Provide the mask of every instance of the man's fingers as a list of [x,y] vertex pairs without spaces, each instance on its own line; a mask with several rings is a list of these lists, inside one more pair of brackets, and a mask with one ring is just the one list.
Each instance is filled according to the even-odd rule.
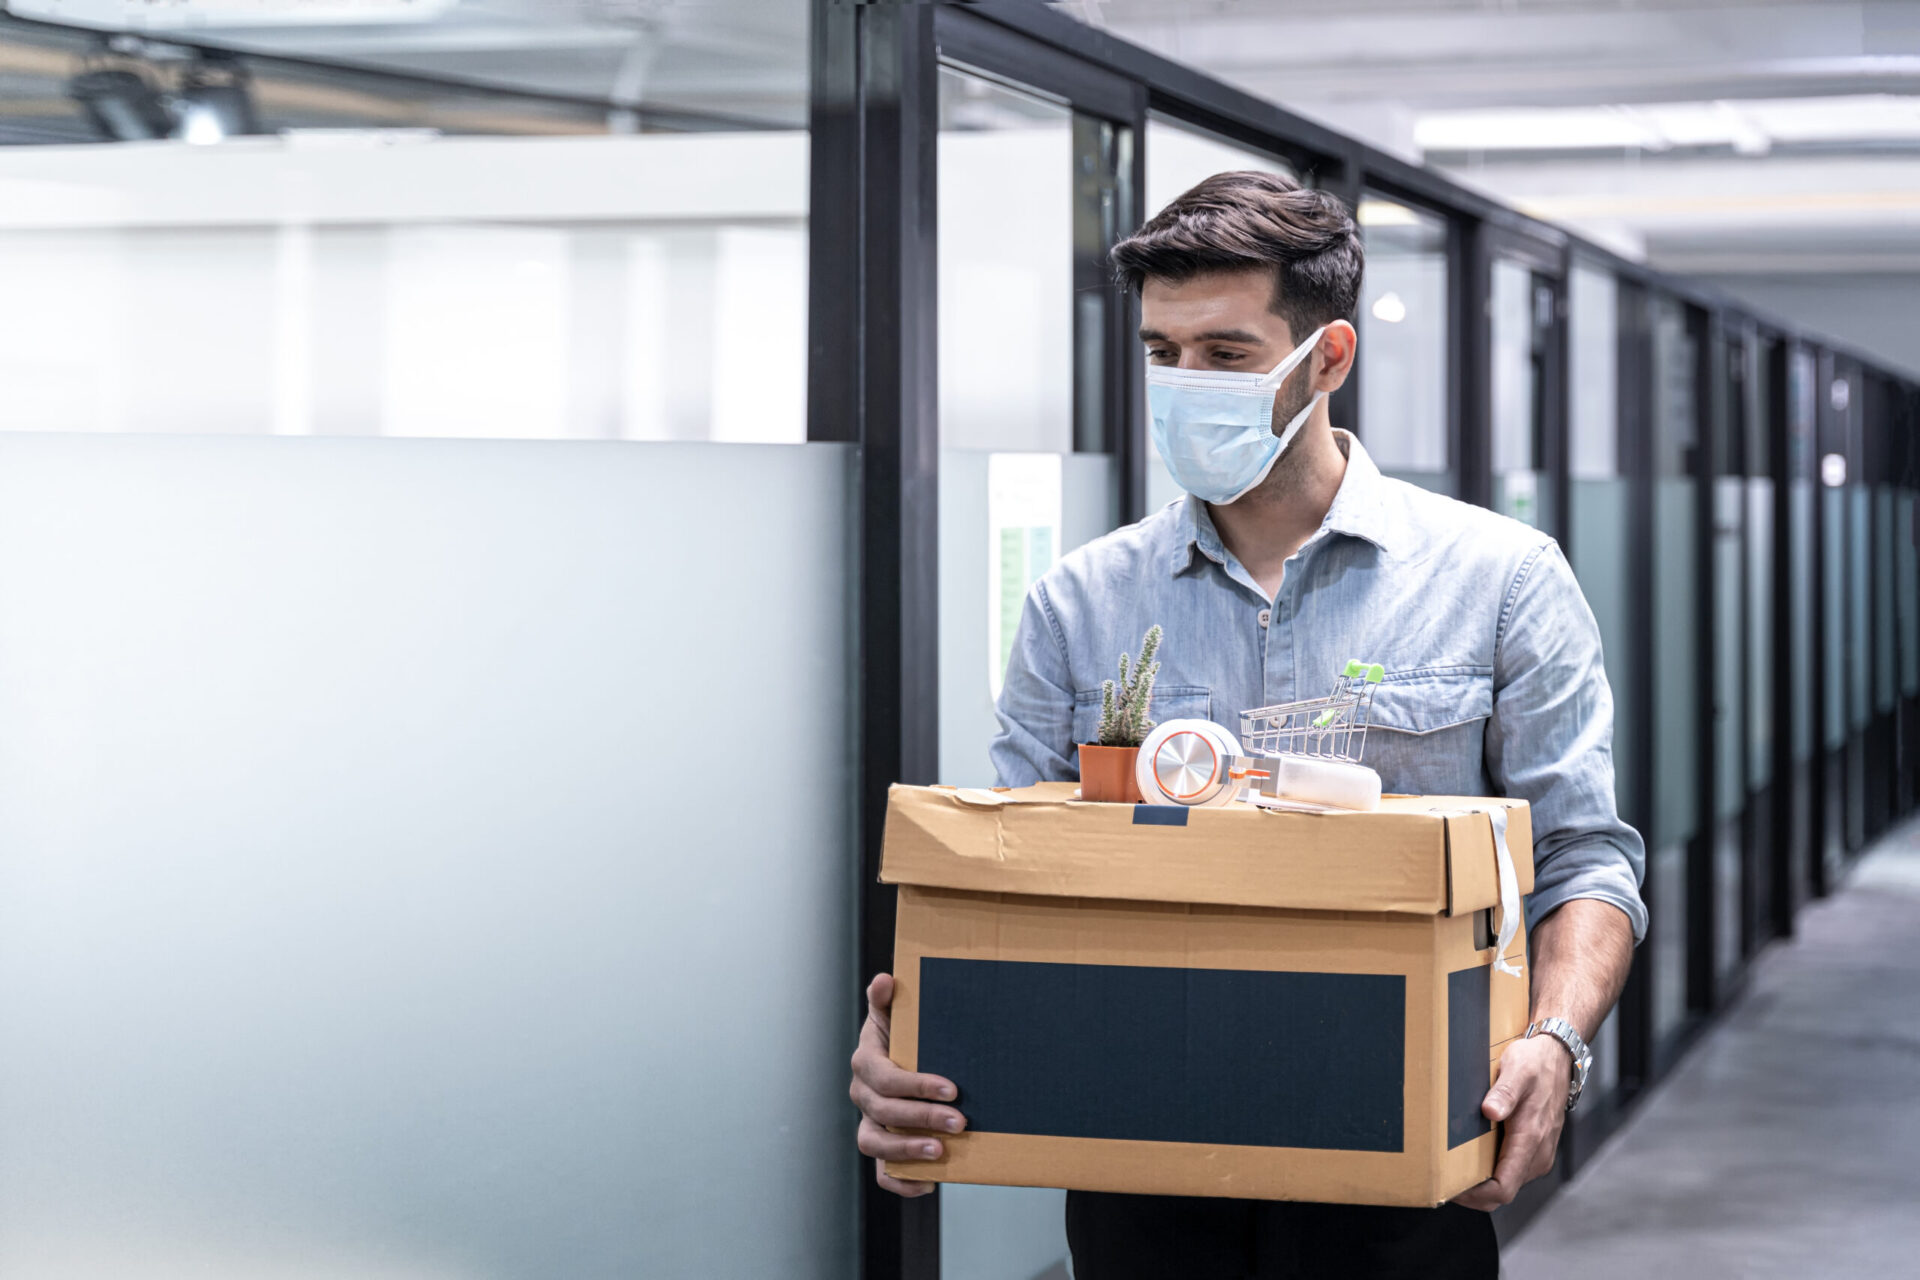
[[865,1116],[888,1128],[925,1130],[950,1133],[960,1132],[965,1126],[964,1116],[954,1108],[913,1100],[882,1096],[866,1089],[856,1080],[852,1098]]
[[857,1146],[862,1154],[873,1158],[896,1161],[923,1161],[937,1159],[945,1152],[940,1140],[917,1136],[892,1133],[870,1117],[863,1117],[857,1132]]
[[849,1095],[862,1112],[856,1145],[862,1154],[875,1159],[875,1181],[883,1189],[908,1199],[932,1194],[938,1184],[897,1179],[885,1173],[885,1161],[922,1161],[940,1158],[945,1148],[937,1139],[889,1132],[893,1128],[957,1132],[965,1126],[964,1117],[955,1109],[918,1100],[952,1101],[958,1096],[954,1084],[942,1077],[905,1071],[889,1059],[891,1006],[896,986],[891,974],[879,973],[867,987],[868,1012],[852,1062],[854,1076]]
[[[876,1096],[891,1098],[909,1098],[952,1103],[957,1097],[957,1090],[950,1080],[936,1075],[908,1072],[891,1061],[881,1049],[867,1043],[863,1034],[863,1042],[853,1055],[852,1064],[856,1087],[863,1084]],[[858,1104],[862,1101],[856,1093],[854,1100]]]
[[1456,1197],[1454,1203],[1466,1208],[1485,1212],[1489,1212],[1511,1201],[1513,1194],[1507,1191],[1495,1180],[1489,1179]]
[[932,1193],[937,1187],[937,1183],[908,1181],[892,1177],[885,1172],[883,1166],[876,1161],[875,1169],[876,1181],[881,1188],[904,1198],[916,1198]]
[[[877,1028],[883,1052],[889,1047],[890,1031],[890,1011],[894,993],[895,983],[891,974],[883,972],[876,975],[871,981],[867,989],[868,1015],[866,1026]],[[863,1026],[863,1039],[866,1030]]]

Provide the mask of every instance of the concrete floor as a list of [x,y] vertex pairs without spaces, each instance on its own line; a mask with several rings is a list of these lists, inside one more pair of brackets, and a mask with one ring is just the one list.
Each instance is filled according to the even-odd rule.
[[1867,853],[1839,893],[1802,910],[1795,940],[1774,946],[1757,962],[1750,990],[1615,1137],[1505,1252],[1506,1280],[1793,1278],[1920,1277],[1920,823],[1908,823]]

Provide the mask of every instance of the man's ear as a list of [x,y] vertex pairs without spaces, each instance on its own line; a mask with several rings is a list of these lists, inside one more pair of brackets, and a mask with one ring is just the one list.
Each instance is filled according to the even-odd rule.
[[1352,324],[1344,320],[1334,320],[1327,325],[1318,342],[1314,355],[1316,370],[1313,376],[1312,389],[1317,392],[1334,392],[1344,384],[1352,370],[1357,351],[1357,334]]

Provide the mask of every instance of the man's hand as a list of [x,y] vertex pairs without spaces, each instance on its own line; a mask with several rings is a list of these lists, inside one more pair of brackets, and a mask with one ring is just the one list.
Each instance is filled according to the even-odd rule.
[[890,1128],[959,1133],[966,1122],[958,1109],[922,1100],[953,1101],[958,1094],[953,1083],[939,1076],[906,1072],[889,1058],[890,1011],[895,985],[890,973],[875,976],[867,989],[868,1011],[852,1061],[851,1099],[862,1113],[856,1141],[861,1154],[876,1159],[875,1176],[880,1187],[909,1198],[933,1192],[936,1183],[904,1181],[887,1176],[880,1161],[932,1160],[943,1154],[943,1144],[935,1139],[889,1132]]
[[1511,1202],[1524,1184],[1551,1170],[1565,1118],[1571,1079],[1571,1059],[1567,1048],[1551,1035],[1539,1035],[1512,1042],[1501,1056],[1497,1078],[1481,1107],[1488,1120],[1507,1123],[1493,1177],[1457,1197],[1453,1203],[1487,1212]]

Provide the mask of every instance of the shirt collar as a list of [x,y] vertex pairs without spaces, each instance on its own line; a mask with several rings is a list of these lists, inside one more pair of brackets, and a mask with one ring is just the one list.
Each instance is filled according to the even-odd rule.
[[[1389,491],[1379,470],[1361,443],[1347,431],[1335,429],[1334,436],[1349,459],[1346,471],[1316,538],[1328,532],[1367,540],[1388,556],[1396,556],[1402,531],[1388,510]],[[1224,567],[1228,556],[1204,502],[1189,493],[1179,507],[1170,570],[1176,576],[1190,567],[1195,550]]]

